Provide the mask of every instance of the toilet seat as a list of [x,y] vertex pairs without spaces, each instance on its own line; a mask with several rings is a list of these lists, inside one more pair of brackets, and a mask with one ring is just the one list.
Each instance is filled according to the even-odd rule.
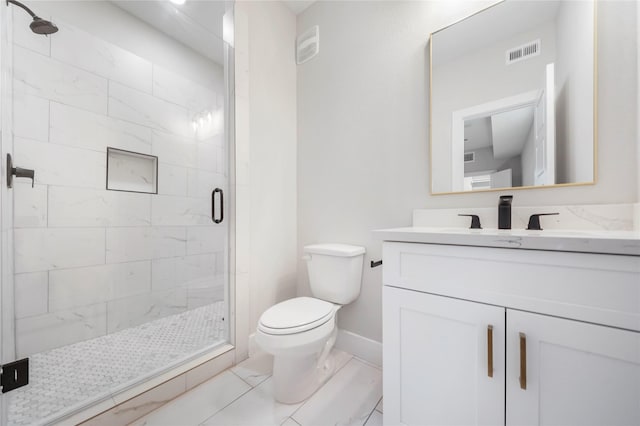
[[278,335],[287,335],[301,333],[318,327],[326,323],[333,318],[337,309],[336,305],[326,301],[309,297],[299,297],[284,301],[273,306],[263,313],[258,324],[258,329],[265,334]]

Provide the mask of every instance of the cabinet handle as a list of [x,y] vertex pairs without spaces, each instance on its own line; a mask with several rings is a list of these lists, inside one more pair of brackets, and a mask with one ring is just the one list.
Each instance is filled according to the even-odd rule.
[[487,344],[488,358],[487,371],[488,377],[493,377],[493,326],[488,324],[487,329]]
[[520,331],[519,335],[520,357],[520,374],[519,381],[521,389],[526,390],[527,384],[526,361],[526,335]]

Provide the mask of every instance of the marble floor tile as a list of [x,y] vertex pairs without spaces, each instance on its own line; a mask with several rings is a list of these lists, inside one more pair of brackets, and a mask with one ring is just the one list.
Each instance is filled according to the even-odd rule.
[[230,370],[247,383],[253,387],[258,385],[271,376],[273,365],[273,356],[264,352],[258,352],[251,357],[240,363]]
[[382,413],[378,412],[379,411],[374,410],[365,424],[365,426],[382,426],[383,424],[383,417]]
[[163,406],[161,410],[157,410],[131,424],[135,426],[196,426],[208,419],[252,388],[234,374],[227,370],[210,380]]
[[235,350],[230,350],[221,355],[214,358],[186,372],[187,390],[190,390],[213,378],[233,365],[235,353]]
[[327,383],[305,402],[301,408],[291,417],[302,426],[329,425],[363,425],[371,414],[382,395],[382,374],[380,370],[355,358],[352,359],[330,379]]
[[218,425],[221,426],[253,426],[257,425],[264,426],[279,426],[299,408],[301,404],[283,404],[275,402],[273,391],[273,380],[269,378],[248,392],[231,404],[204,422],[203,425],[210,426]]
[[272,425],[291,426],[359,424],[382,425],[382,414],[373,408],[381,408],[381,371],[345,352],[333,349],[330,360],[336,372],[330,380],[305,402],[291,405],[277,403],[273,395],[272,364],[273,356],[260,351],[250,358],[233,367],[135,422],[132,426],[178,425],[190,426],[194,425],[211,426],[216,425],[233,426],[238,425],[265,426]]
[[81,426],[104,426],[125,425],[167,403],[168,403],[184,392],[186,388],[186,378],[182,375],[161,384],[138,396],[128,400],[122,403],[115,408],[90,419],[86,422]]
[[383,397],[377,405],[375,409],[375,410],[381,412],[379,413],[383,413]]
[[333,363],[334,369],[334,374],[344,367],[352,358],[353,360],[353,355],[343,351],[336,349],[332,349],[328,362]]

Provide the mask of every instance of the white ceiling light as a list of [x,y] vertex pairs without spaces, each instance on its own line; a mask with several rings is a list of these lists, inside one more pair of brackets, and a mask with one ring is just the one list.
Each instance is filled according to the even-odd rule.
[[169,0],[174,4],[178,5],[182,5],[184,4],[186,0]]

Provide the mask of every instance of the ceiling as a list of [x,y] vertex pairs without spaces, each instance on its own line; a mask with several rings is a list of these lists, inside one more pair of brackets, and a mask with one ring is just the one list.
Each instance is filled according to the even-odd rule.
[[222,22],[225,11],[225,2],[217,0],[188,0],[182,5],[176,5],[167,0],[113,0],[114,4],[167,35],[217,63],[222,64],[224,51],[222,37]]
[[493,142],[493,151],[495,159],[507,159],[521,155],[527,141],[527,137],[534,121],[534,106],[531,105],[493,115],[491,119]]
[[465,121],[464,126],[464,148],[465,152],[492,147],[494,159],[507,159],[521,155],[533,122],[534,112],[533,104],[508,111],[494,114],[487,116]]
[[283,0],[283,2],[294,14],[298,15],[305,10],[317,0]]
[[[114,4],[163,33],[187,46],[195,51],[217,63],[222,64],[224,55],[222,20],[225,10],[225,0],[188,0],[182,5],[176,5],[167,0],[111,0]],[[287,0],[282,3],[296,15],[301,13],[317,0]]]

